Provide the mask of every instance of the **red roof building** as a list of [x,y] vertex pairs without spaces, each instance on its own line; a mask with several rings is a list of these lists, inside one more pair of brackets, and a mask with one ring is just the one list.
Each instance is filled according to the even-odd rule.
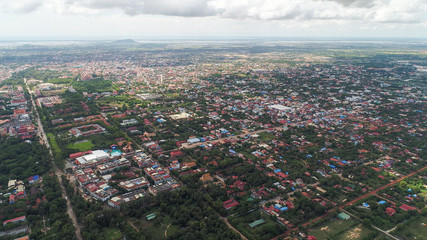
[[417,210],[415,209],[417,208],[404,204],[403,203],[400,207],[400,209],[404,210],[405,211]]
[[7,220],[3,222],[3,226],[7,225],[9,223],[16,223],[21,222],[26,220],[26,216],[22,216],[20,217],[19,217]]
[[235,206],[239,205],[239,204],[236,200],[232,199],[228,200],[224,202],[223,203],[223,207],[227,210],[228,210]]

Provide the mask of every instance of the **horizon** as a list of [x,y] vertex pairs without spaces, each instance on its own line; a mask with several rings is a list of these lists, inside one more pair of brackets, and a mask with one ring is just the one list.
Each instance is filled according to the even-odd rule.
[[116,37],[110,36],[100,36],[96,37],[92,36],[76,37],[33,37],[29,36],[27,37],[0,37],[0,42],[65,42],[69,41],[82,42],[101,42],[129,40],[135,41],[137,44],[140,41],[240,41],[244,42],[251,41],[270,41],[277,42],[281,41],[288,42],[305,42],[303,41],[312,42],[347,42],[345,41],[354,42],[376,42],[387,41],[394,42],[417,41],[427,41],[427,37],[353,37],[321,36],[138,36],[120,36]]

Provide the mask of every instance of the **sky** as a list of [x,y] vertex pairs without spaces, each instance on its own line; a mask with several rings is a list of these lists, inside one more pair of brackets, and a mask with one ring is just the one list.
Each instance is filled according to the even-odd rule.
[[427,0],[0,0],[0,40],[98,40],[131,38],[136,39],[157,38],[243,38],[260,37],[363,38],[427,38]]

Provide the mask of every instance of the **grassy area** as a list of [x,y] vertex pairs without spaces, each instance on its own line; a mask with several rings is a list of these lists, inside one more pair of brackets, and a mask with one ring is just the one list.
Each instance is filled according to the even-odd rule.
[[[281,225],[269,216],[259,211],[252,211],[254,212],[247,213],[241,216],[232,216],[228,218],[230,223],[244,235],[250,240],[255,240],[270,239],[286,231],[286,227]],[[266,220],[260,225],[251,228],[248,224],[260,219]]]
[[131,225],[134,226],[137,231],[140,231],[144,233],[143,235],[148,239],[166,239],[165,236],[165,232],[167,228],[167,235],[170,236],[174,234],[179,228],[180,227],[176,225],[172,225],[170,219],[167,215],[166,217],[162,218],[160,224],[159,221],[161,219],[154,219],[150,221],[148,221],[145,219],[130,219]]
[[266,141],[270,141],[276,139],[277,137],[272,133],[266,132],[262,132],[257,135],[259,135],[259,139],[264,142]]
[[309,234],[314,236],[318,239],[326,239],[345,233],[342,231],[345,231],[356,225],[358,223],[354,220],[351,219],[344,221],[336,218],[331,221],[323,223],[317,226],[310,230]]
[[119,229],[115,228],[107,228],[104,232],[104,236],[106,240],[119,240],[123,238],[123,237]]
[[55,136],[51,133],[47,133],[47,137],[49,141],[51,147],[55,156],[55,157],[60,156],[61,156],[62,152],[58,144],[57,144]]
[[44,96],[49,96],[60,95],[64,93],[67,89],[63,88],[65,89],[53,90],[45,91],[41,91],[41,94]]
[[392,234],[394,234],[405,239],[424,239],[427,235],[427,216],[423,216],[419,218],[414,218],[406,222],[400,226],[397,230],[392,232]]
[[81,151],[86,151],[91,149],[95,146],[92,142],[91,140],[87,140],[83,141],[77,142],[73,144],[69,144],[68,143],[67,148],[76,150]]

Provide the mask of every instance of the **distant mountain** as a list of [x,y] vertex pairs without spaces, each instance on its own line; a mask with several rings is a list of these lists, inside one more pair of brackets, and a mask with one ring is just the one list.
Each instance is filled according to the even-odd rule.
[[131,39],[120,39],[122,40],[117,40],[112,42],[112,43],[117,44],[130,44],[137,43],[137,42]]

